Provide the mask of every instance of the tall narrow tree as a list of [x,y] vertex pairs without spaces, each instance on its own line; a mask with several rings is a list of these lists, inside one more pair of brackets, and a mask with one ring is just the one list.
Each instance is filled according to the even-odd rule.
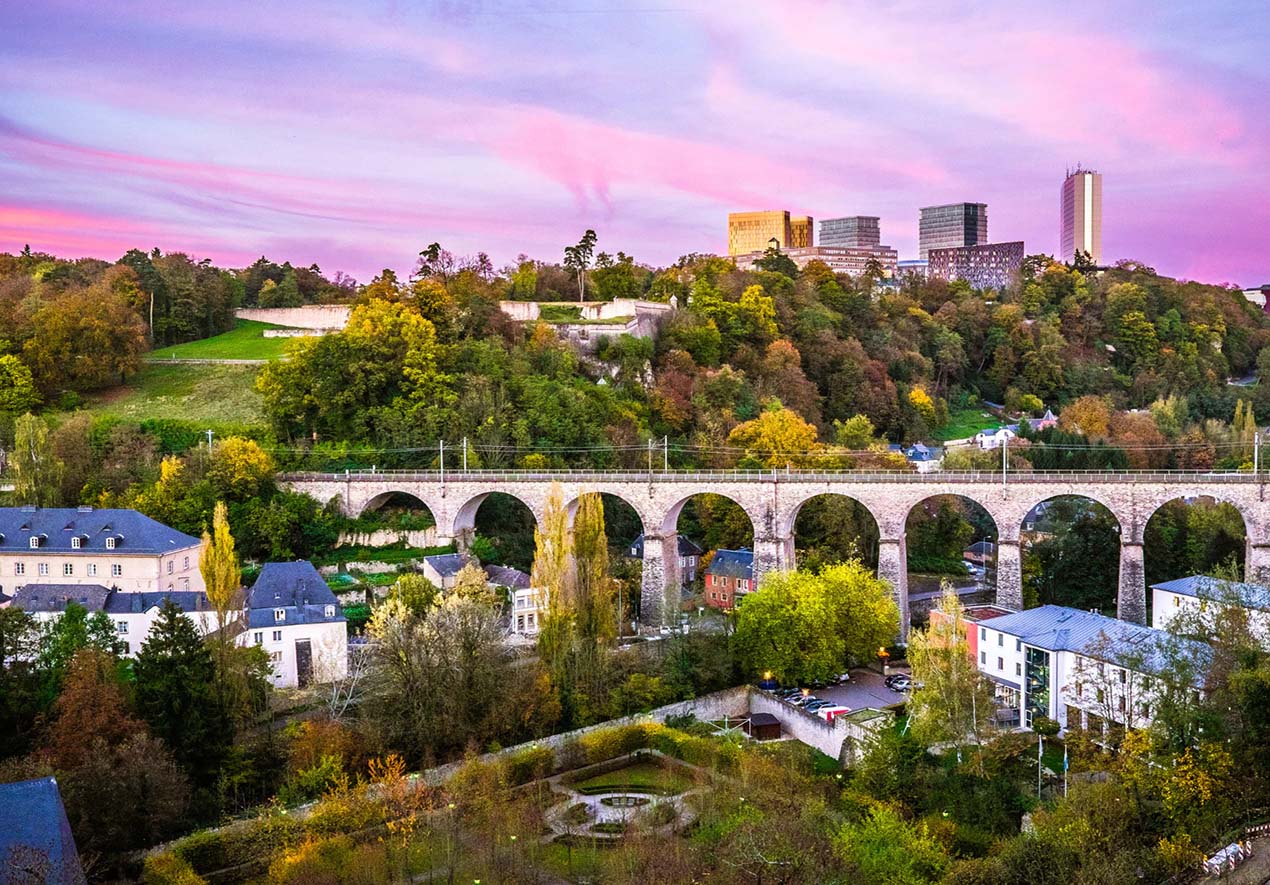
[[573,631],[572,590],[572,577],[570,567],[570,542],[568,530],[568,516],[564,506],[562,490],[558,483],[552,483],[542,516],[535,530],[535,554],[531,572],[531,586],[545,597],[546,613],[541,626],[538,642],[541,658],[556,678],[560,676]]
[[17,419],[14,425],[14,446],[10,461],[14,485],[13,502],[22,505],[55,506],[59,503],[61,476],[61,465],[50,446],[48,425],[43,419],[28,413]]

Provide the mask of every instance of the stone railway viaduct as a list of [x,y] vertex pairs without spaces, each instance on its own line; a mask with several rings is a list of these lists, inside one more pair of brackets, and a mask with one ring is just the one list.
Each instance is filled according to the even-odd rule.
[[694,472],[523,471],[421,472],[362,471],[339,473],[292,473],[279,476],[280,484],[325,502],[337,499],[344,512],[353,517],[383,505],[396,493],[412,496],[432,511],[440,538],[452,538],[463,548],[473,538],[477,509],[492,492],[519,498],[540,521],[552,483],[559,483],[571,511],[583,492],[610,494],[628,503],[641,520],[645,538],[640,618],[647,627],[661,625],[678,603],[677,520],[684,506],[695,494],[717,494],[733,500],[748,514],[754,529],[755,575],[795,567],[794,522],[806,501],[826,493],[854,499],[868,509],[880,530],[878,574],[892,585],[906,636],[909,624],[905,529],[910,510],[933,495],[958,495],[980,504],[994,520],[998,531],[997,602],[1010,607],[1022,608],[1020,533],[1024,518],[1037,504],[1059,496],[1080,496],[1103,504],[1118,521],[1121,542],[1117,606],[1121,618],[1143,624],[1146,617],[1143,541],[1147,521],[1160,506],[1174,499],[1206,496],[1232,504],[1244,518],[1247,542],[1246,570],[1249,581],[1270,579],[1270,507],[1265,476],[1233,473],[1158,472],[1065,472],[1009,474],[966,473],[710,471]]

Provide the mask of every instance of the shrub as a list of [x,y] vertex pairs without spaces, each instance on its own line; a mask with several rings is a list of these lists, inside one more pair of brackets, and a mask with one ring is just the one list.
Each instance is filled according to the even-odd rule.
[[279,790],[278,799],[283,805],[290,806],[313,800],[320,796],[343,775],[343,762],[337,754],[323,754],[317,764],[305,769],[295,772]]
[[148,856],[144,863],[142,878],[143,885],[206,885],[206,881],[193,870],[187,861],[169,852]]
[[543,745],[535,745],[512,755],[505,763],[505,780],[509,786],[518,786],[549,775],[554,767],[555,755],[550,747]]
[[296,844],[304,837],[304,827],[302,822],[285,815],[270,815],[255,820],[241,827],[226,828],[218,831],[207,830],[197,832],[177,841],[171,849],[172,853],[189,864],[196,873],[203,874],[256,861],[279,850]]

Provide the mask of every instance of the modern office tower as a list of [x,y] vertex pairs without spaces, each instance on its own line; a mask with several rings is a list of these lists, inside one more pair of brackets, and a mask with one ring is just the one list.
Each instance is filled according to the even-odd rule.
[[965,280],[978,289],[999,289],[1008,287],[1018,278],[1024,257],[1024,241],[953,248],[931,249],[929,255],[928,278],[948,281]]
[[982,245],[988,243],[987,224],[987,205],[982,203],[958,203],[922,208],[919,227],[919,258],[928,259],[930,250]]
[[850,216],[839,218],[822,220],[820,226],[819,245],[854,248],[865,248],[880,246],[880,218],[873,216]]
[[789,212],[784,210],[730,213],[728,217],[728,254],[732,256],[755,252],[765,252],[774,241],[781,250],[814,246],[814,222],[810,216],[798,216],[791,218]]
[[1062,186],[1060,205],[1061,230],[1060,235],[1060,261],[1071,262],[1078,251],[1087,252],[1095,264],[1102,264],[1102,174],[1079,167],[1068,172]]

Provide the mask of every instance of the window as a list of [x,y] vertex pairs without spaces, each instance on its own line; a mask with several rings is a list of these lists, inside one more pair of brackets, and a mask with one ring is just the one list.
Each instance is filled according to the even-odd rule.
[[998,657],[998,670],[1000,671],[1004,670],[1004,662],[1002,657]]
[[128,632],[128,622],[122,620],[117,622],[116,626],[118,635],[126,635]]
[[25,563],[21,562],[17,562],[14,568],[14,572],[15,576],[21,576],[25,574]]
[[1099,687],[1096,692],[1096,699],[1099,704],[1105,703],[1105,691]]
[[254,645],[262,645],[263,636],[262,632],[254,632]]
[[1182,606],[1181,605],[1181,600],[1180,596],[1173,596],[1173,603],[1175,608]]
[[1075,694],[1078,699],[1081,699],[1083,696],[1083,683],[1077,682],[1075,688]]
[[284,608],[276,608],[274,611],[275,622],[280,622],[285,621],[286,613]]
[[29,547],[32,549],[38,549],[40,545],[39,538],[34,536],[29,539]]
[[96,563],[87,563],[87,574],[89,577],[93,577],[97,576],[98,572]]
[[1123,668],[1119,670],[1119,680],[1121,684],[1125,684],[1127,679],[1127,671]]
[[281,661],[282,655],[281,651],[275,651],[270,653],[270,659],[272,663],[280,663]]
[[81,544],[81,538],[78,536],[73,536],[71,539],[71,545],[72,549],[80,549],[82,545]]
[[980,661],[981,665],[986,665],[986,652],[982,651],[980,653]]
[[188,570],[190,566],[190,560],[188,555],[183,558],[183,570]]
[[118,577],[122,576],[122,565],[117,563],[111,564],[111,575],[114,577]]
[[47,576],[49,573],[49,567],[48,563],[39,563],[37,569],[39,576]]
[[1016,662],[1015,671],[1016,676],[1022,676],[1022,667],[1021,662]]
[[167,564],[167,570],[168,574],[173,574],[175,564],[173,560],[169,560]]
[[1004,642],[1004,634],[998,634],[998,645],[999,647],[1003,646]]
[[131,655],[131,645],[128,641],[124,643],[125,653],[126,657]]
[[74,572],[74,568],[73,564],[68,562],[63,564],[63,576],[73,576]]
[[1021,646],[1021,640],[1017,639],[1016,640],[1016,652],[1022,651]]
[[1124,713],[1126,708],[1125,699],[1123,696],[1118,699],[1118,706],[1119,712]]
[[276,642],[280,642],[282,638],[282,634],[280,630],[276,630],[272,632],[272,641]]
[[1143,702],[1140,706],[1140,712],[1142,717],[1148,719],[1150,718],[1150,706],[1148,702]]
[[980,641],[986,641],[986,628],[981,626],[980,631]]
[[113,537],[106,537],[106,549],[113,550],[116,546],[116,539]]
[[333,618],[335,615],[335,606],[327,604],[324,610],[325,617],[329,618]]

